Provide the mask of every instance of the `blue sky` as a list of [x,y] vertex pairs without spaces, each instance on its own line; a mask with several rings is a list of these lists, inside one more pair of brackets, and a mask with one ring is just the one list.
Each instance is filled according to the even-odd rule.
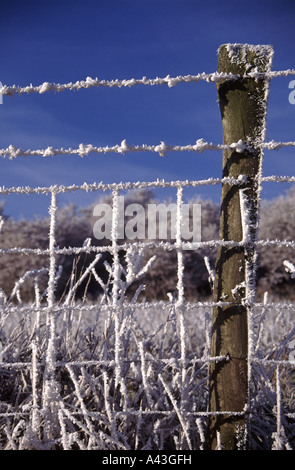
[[[295,68],[294,54],[295,32],[294,24],[295,6],[294,1],[248,1],[246,5],[236,1],[160,0],[91,0],[11,1],[2,0],[1,5],[0,36],[0,80],[3,85],[39,85],[44,82],[65,83],[84,79],[88,76],[101,79],[150,78],[214,72],[217,67],[217,48],[224,43],[272,44],[275,50],[273,70]],[[119,144],[125,138],[130,145],[157,144],[163,141],[170,145],[193,144],[200,137],[215,144],[222,143],[222,129],[215,84],[200,82],[196,84],[180,84],[172,88],[165,86],[139,86],[123,89],[95,88],[73,92],[16,95],[12,98],[4,96],[0,111],[0,149],[11,144],[21,148],[76,147],[81,143],[103,146]],[[23,185],[42,186],[100,181],[111,182],[165,179],[201,179],[221,176],[222,152],[204,152],[203,154],[183,153],[168,153],[164,159],[153,153],[131,153],[124,155],[98,155],[93,153],[82,159],[78,156],[30,157],[11,160],[1,158],[1,184],[8,187]],[[272,79],[268,109],[267,139],[280,141],[295,140],[295,106],[288,102],[290,77]],[[10,196],[5,199],[5,212],[13,217],[47,215],[49,198],[43,196]],[[294,175],[294,149],[264,153],[264,174]],[[93,202],[100,194],[86,194],[79,192],[60,199],[61,205],[72,200],[78,205],[84,206]],[[218,203],[221,188],[208,186],[201,191],[187,191],[188,198],[197,193]],[[270,199],[287,190],[288,185],[266,184],[262,196]],[[158,194],[160,198],[172,196],[174,192],[165,190]]]

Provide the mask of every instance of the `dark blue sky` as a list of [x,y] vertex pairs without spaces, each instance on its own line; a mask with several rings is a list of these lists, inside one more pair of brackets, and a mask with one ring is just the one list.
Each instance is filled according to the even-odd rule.
[[[249,1],[245,4],[236,1],[160,0],[95,0],[5,1],[1,1],[0,39],[0,80],[3,85],[39,85],[45,82],[66,83],[84,79],[88,76],[101,79],[150,78],[214,72],[217,67],[217,48],[224,43],[273,44],[275,52],[272,70],[295,68],[294,52],[295,36],[294,20],[295,6],[294,1]],[[125,138],[130,145],[155,145],[163,141],[170,145],[193,144],[200,137],[215,144],[222,143],[222,129],[215,84],[200,82],[196,84],[180,84],[172,88],[165,86],[137,86],[123,89],[95,88],[73,92],[5,96],[0,107],[0,149],[11,144],[25,149],[75,147],[82,143],[100,146],[119,144]],[[25,185],[40,186],[89,182],[152,181],[158,178],[169,180],[182,179],[199,179],[221,176],[221,152],[204,152],[203,154],[183,153],[168,153],[164,159],[153,153],[132,153],[124,155],[98,155],[94,153],[82,158],[77,156],[31,157],[10,160],[1,158],[1,176],[0,185],[13,186]],[[268,140],[295,141],[295,106],[288,102],[288,85],[292,77],[274,79],[271,84],[268,112]],[[15,217],[47,214],[48,198],[44,196],[8,196],[4,212]],[[294,175],[294,149],[264,153],[264,174]],[[61,203],[72,199],[77,205],[87,205],[100,195],[78,193],[62,198]],[[285,191],[289,185],[266,184],[262,197],[269,198]],[[219,201],[220,188],[208,186],[202,190],[201,196]],[[172,191],[162,191],[161,197],[172,196]],[[186,195],[194,195],[191,189]]]

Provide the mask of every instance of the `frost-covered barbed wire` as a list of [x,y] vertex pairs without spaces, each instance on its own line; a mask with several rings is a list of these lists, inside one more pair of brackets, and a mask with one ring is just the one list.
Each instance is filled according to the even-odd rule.
[[[185,250],[196,250],[207,247],[207,248],[228,247],[244,247],[244,241],[239,242],[220,240],[208,240],[210,241],[190,242],[182,241],[179,245],[175,242],[163,241],[120,243],[119,248],[121,250],[137,249],[150,248],[148,249],[157,248],[167,251],[172,251],[178,248]],[[54,251],[56,255],[66,255],[73,254],[78,255],[84,253],[110,253],[110,245],[104,245],[102,246],[93,246],[88,248],[82,247],[70,247],[60,248],[56,247]],[[0,249],[0,254],[17,254],[28,255],[32,254],[39,255],[49,255],[51,250],[47,249],[14,247]],[[274,246],[291,248],[295,248],[295,241],[289,240],[257,240],[252,244],[255,246]]]
[[128,145],[125,138],[120,145],[96,147],[91,144],[80,144],[78,148],[75,149],[71,148],[54,148],[50,146],[45,149],[39,149],[33,150],[29,149],[25,150],[11,145],[6,148],[0,150],[0,154],[3,158],[8,157],[9,159],[13,159],[17,157],[37,156],[48,157],[58,155],[76,155],[83,157],[92,152],[99,154],[117,153],[123,155],[129,152],[151,152],[158,153],[161,157],[165,156],[167,152],[186,152],[184,151],[201,153],[207,150],[217,151],[220,150],[234,150],[238,152],[242,152],[249,147],[241,141],[227,145],[216,145],[207,142],[202,138],[197,140],[195,144],[191,145],[167,145],[163,140],[160,144],[154,145]]
[[236,178],[232,177],[216,178],[210,178],[202,180],[186,180],[166,181],[163,179],[158,179],[152,182],[144,182],[140,181],[134,182],[106,183],[101,182],[87,183],[86,182],[80,185],[72,184],[74,185],[56,185],[41,187],[20,186],[16,187],[10,187],[0,186],[0,194],[4,195],[13,194],[43,194],[50,195],[53,190],[57,194],[79,191],[79,190],[87,192],[106,191],[112,191],[117,189],[121,191],[128,190],[149,188],[163,188],[184,186],[193,187],[211,185],[218,185],[224,183],[234,185],[242,185],[247,182],[247,177],[244,175],[240,175]]
[[64,84],[45,82],[37,86],[30,85],[23,87],[14,85],[10,86],[4,85],[1,91],[3,95],[10,96],[34,93],[42,94],[49,91],[62,92],[67,90],[74,91],[96,87],[122,88],[127,87],[131,87],[137,85],[146,85],[150,86],[161,85],[166,85],[171,88],[181,83],[196,83],[200,81],[204,81],[210,83],[219,83],[228,80],[237,80],[243,78],[249,78],[271,80],[274,78],[291,76],[295,75],[295,69],[289,69],[278,71],[270,71],[263,73],[254,70],[244,75],[239,75],[230,73],[220,72],[207,73],[203,72],[195,75],[189,75],[172,77],[168,75],[162,78],[157,77],[152,79],[145,77],[138,79],[133,78],[129,79],[124,79],[102,80],[95,78],[88,77],[84,80]]
[[[251,152],[252,148],[251,144],[242,141],[234,142],[228,145],[222,144],[214,144],[206,141],[200,137],[195,144],[181,145],[168,145],[163,140],[160,144],[152,145],[129,145],[125,139],[119,144],[112,146],[95,146],[91,144],[85,144],[81,143],[78,148],[56,148],[49,146],[45,149],[22,149],[10,144],[7,148],[0,149],[0,156],[4,158],[14,159],[14,158],[31,156],[50,157],[58,155],[77,155],[81,157],[85,157],[91,153],[104,154],[118,154],[122,155],[129,153],[149,152],[158,153],[160,157],[165,157],[168,152],[196,152],[200,154],[206,151],[225,151],[232,150],[241,153],[247,150]],[[277,142],[273,140],[268,142],[258,142],[254,144],[262,149],[271,150],[278,150],[282,148],[295,147],[295,141]]]
[[[87,183],[86,182],[80,185],[57,185],[38,187],[25,186],[11,187],[0,186],[0,195],[19,194],[43,194],[50,195],[53,191],[57,194],[79,191],[79,190],[87,192],[110,191],[117,189],[121,191],[128,190],[149,188],[188,187],[196,187],[200,186],[225,184],[234,185],[244,185],[247,181],[247,175],[240,175],[236,178],[232,177],[214,178],[213,177],[202,180],[186,180],[166,181],[163,179],[150,182],[144,182],[140,181],[134,182],[106,183],[101,182]],[[274,176],[263,177],[259,180],[262,182],[287,182],[291,183],[295,182],[295,176]],[[4,224],[1,218],[1,226]]]

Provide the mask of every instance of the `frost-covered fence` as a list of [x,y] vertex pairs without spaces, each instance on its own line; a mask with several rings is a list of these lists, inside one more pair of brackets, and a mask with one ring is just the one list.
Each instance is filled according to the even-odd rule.
[[[295,248],[295,241],[249,239],[249,221],[246,201],[241,197],[238,209],[242,215],[243,238],[239,240],[226,239],[192,242],[181,239],[181,211],[184,187],[223,184],[242,195],[249,176],[240,172],[206,180],[141,182],[113,184],[95,183],[68,186],[54,185],[47,187],[0,187],[0,194],[47,194],[49,199],[48,247],[41,248],[12,247],[0,250],[0,255],[40,256],[48,261],[42,269],[28,270],[16,283],[11,293],[0,292],[1,311],[0,392],[0,446],[7,449],[206,449],[209,418],[242,416],[246,421],[234,431],[236,448],[271,449],[294,448],[294,393],[291,377],[295,362],[288,348],[295,335],[294,321],[295,304],[268,302],[266,294],[263,302],[256,302],[253,275],[248,269],[244,286],[238,282],[233,292],[247,308],[247,396],[244,410],[213,410],[209,408],[208,370],[211,363],[220,370],[231,357],[226,352],[213,355],[211,349],[212,309],[230,307],[230,299],[222,297],[205,302],[185,300],[184,258],[186,248],[197,251],[204,247],[248,249],[251,240],[251,250],[260,246]],[[177,209],[175,241],[118,241],[118,197],[122,191],[154,187],[175,188]],[[96,246],[89,237],[82,246],[58,247],[57,242],[58,194],[75,191],[111,191],[112,207],[112,227],[110,244]],[[37,87],[2,87],[3,95],[71,90],[104,86],[165,85],[174,86],[181,82],[196,83],[201,80],[222,85],[245,79],[269,81],[276,77],[294,75],[295,71],[261,71],[258,66],[239,73],[217,72],[184,77],[109,81],[88,78],[84,81],[62,85],[45,83]],[[77,149],[21,149],[12,145],[0,151],[0,156],[12,158],[76,154],[87,157],[90,152],[107,153],[156,152],[163,158],[170,151],[201,152],[208,150],[234,152],[237,158],[252,150],[253,142],[239,138],[234,142],[214,145],[199,138],[196,143],[185,146],[171,146],[163,142],[152,145],[128,145],[126,141],[112,147],[99,147],[81,144]],[[167,292],[167,301],[153,302],[138,301],[143,288],[140,282],[155,260],[155,253],[176,252],[177,292]],[[73,272],[64,296],[58,299],[56,292],[62,268],[58,263],[59,255],[94,255],[79,279]],[[96,303],[76,300],[78,287],[92,275],[103,293]],[[262,153],[263,149],[275,150],[288,146],[295,147],[295,142],[265,142],[264,132],[255,143]],[[27,305],[22,302],[22,285],[33,280],[34,301]],[[277,176],[263,177],[260,170],[258,182],[295,182],[295,176]],[[237,51],[244,53],[248,46],[228,45],[226,49],[232,59],[237,60]],[[105,277],[99,275],[96,268],[107,252],[112,259],[104,261]],[[213,281],[215,273],[210,260],[205,258],[209,278]],[[222,432],[218,431],[215,445],[219,450],[224,447]],[[285,261],[286,269],[294,276],[294,259]],[[131,297],[127,297],[128,290],[133,284],[137,286]],[[46,276],[46,289],[41,289],[41,279]]]

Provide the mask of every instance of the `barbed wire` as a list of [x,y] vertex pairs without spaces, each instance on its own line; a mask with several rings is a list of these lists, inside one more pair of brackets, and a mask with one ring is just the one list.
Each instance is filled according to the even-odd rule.
[[164,179],[160,179],[150,182],[145,182],[141,181],[133,182],[107,183],[100,182],[98,183],[84,183],[80,185],[72,184],[74,185],[55,185],[40,187],[21,186],[8,188],[4,186],[0,187],[0,194],[4,195],[13,194],[51,194],[52,192],[61,193],[73,192],[80,190],[87,192],[122,190],[130,190],[141,189],[149,187],[153,188],[184,187],[192,187],[210,185],[218,185],[222,183],[236,185],[242,185],[247,182],[247,178],[245,175],[241,175],[236,178],[231,177],[217,178],[210,178],[202,180],[185,180],[165,181]]
[[25,150],[12,145],[10,145],[5,149],[0,149],[0,157],[12,159],[19,157],[37,156],[48,157],[59,155],[77,155],[81,157],[87,156],[91,153],[104,154],[118,154],[123,155],[127,153],[146,152],[158,153],[160,157],[165,157],[168,152],[196,152],[200,154],[206,151],[234,151],[240,153],[246,151],[253,152],[253,146],[271,151],[289,147],[295,147],[295,141],[277,142],[273,140],[266,142],[257,142],[252,145],[239,140],[228,145],[222,144],[215,144],[207,142],[204,138],[199,138],[195,144],[181,145],[167,145],[163,140],[160,144],[152,145],[128,145],[125,138],[120,144],[112,146],[95,146],[91,144],[80,144],[78,148],[54,148],[50,145],[45,149],[38,149],[34,150],[28,149]]
[[228,80],[237,80],[242,78],[263,79],[270,81],[275,78],[291,76],[295,75],[295,69],[286,69],[288,70],[273,71],[262,73],[255,70],[244,75],[240,75],[229,73],[219,72],[207,73],[203,72],[195,75],[188,75],[172,77],[168,75],[162,78],[157,77],[152,79],[145,77],[138,79],[133,78],[129,79],[124,79],[102,80],[95,78],[88,77],[84,80],[62,84],[57,84],[44,81],[41,85],[35,86],[31,85],[22,87],[14,85],[10,86],[4,85],[1,90],[1,94],[8,96],[35,93],[42,94],[49,91],[62,92],[66,90],[70,91],[74,91],[96,87],[122,88],[127,87],[131,87],[137,85],[146,85],[150,86],[161,85],[166,85],[171,88],[181,83],[197,83],[200,81],[204,81],[208,83],[219,83]]

